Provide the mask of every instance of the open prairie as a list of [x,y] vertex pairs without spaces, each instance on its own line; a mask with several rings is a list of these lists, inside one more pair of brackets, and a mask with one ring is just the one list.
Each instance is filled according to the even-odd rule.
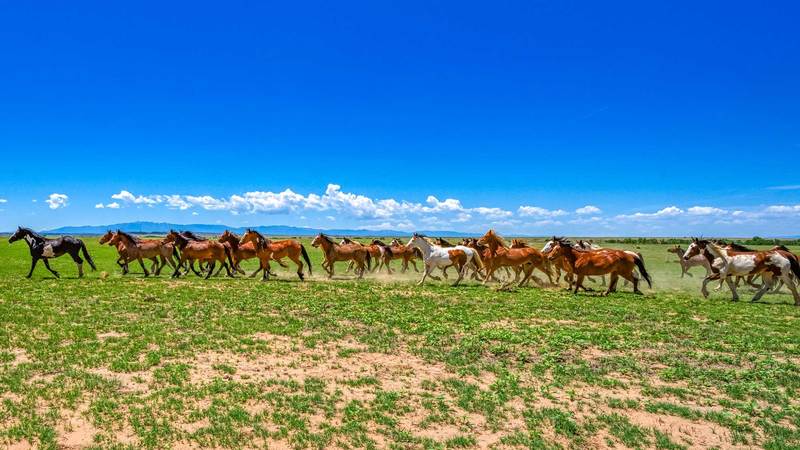
[[[321,253],[304,241],[314,264],[314,276],[301,283],[291,269],[274,268],[281,276],[264,283],[250,278],[202,280],[193,275],[173,281],[165,275],[144,279],[137,264],[125,278],[118,273],[115,250],[86,239],[99,270],[77,280],[75,265],[65,256],[51,264],[63,277],[56,281],[40,264],[31,280],[23,278],[30,266],[27,245],[0,240],[0,444],[9,448],[135,448],[192,447],[227,448],[486,448],[719,448],[746,447],[790,448],[800,445],[800,329],[800,312],[786,292],[765,296],[766,303],[749,303],[753,289],[741,288],[742,302],[731,302],[727,287],[705,299],[698,295],[702,269],[693,268],[694,278],[679,278],[680,269],[665,245],[626,246],[641,252],[655,283],[643,296],[631,295],[629,285],[609,297],[530,287],[503,291],[469,282],[457,289],[436,280],[417,288],[418,274],[369,274],[359,282],[339,263],[334,281],[326,280],[320,267]],[[250,273],[255,262],[242,264]]]

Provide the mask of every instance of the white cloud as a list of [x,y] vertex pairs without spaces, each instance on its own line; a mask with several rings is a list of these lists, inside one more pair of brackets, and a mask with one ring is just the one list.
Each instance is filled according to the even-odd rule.
[[766,213],[775,214],[791,214],[800,213],[800,205],[773,205],[766,208],[765,211]]
[[586,206],[576,209],[575,212],[580,215],[592,215],[599,214],[603,211],[601,209],[595,206],[591,205],[586,205]]
[[0,199],[0,204],[2,204],[7,203],[7,199],[1,198]]
[[720,215],[725,214],[729,211],[720,208],[709,206],[695,206],[688,208],[687,212],[691,215],[703,216],[710,215]]
[[328,215],[327,217],[326,215],[326,219],[328,219],[330,221],[334,221],[337,219],[333,216]]
[[661,209],[654,213],[647,213],[637,212],[633,214],[627,215],[617,215],[616,217],[617,219],[626,220],[630,219],[633,220],[642,220],[655,219],[678,216],[684,213],[684,210],[675,206],[671,206]]
[[105,208],[105,205],[102,203],[97,203],[95,206],[96,209],[101,209]]
[[97,209],[102,209],[106,208],[111,209],[116,209],[120,208],[120,204],[116,202],[112,202],[112,203],[105,204],[101,203],[96,204],[95,207]]
[[111,195],[112,199],[119,200],[127,203],[140,204],[144,204],[150,206],[152,206],[160,203],[164,200],[159,196],[135,196],[127,190],[122,190],[117,194]]
[[518,209],[518,214],[523,217],[556,217],[563,216],[568,214],[567,212],[561,209],[551,210],[535,206],[520,206]]
[[68,206],[68,201],[69,197],[65,194],[53,193],[48,196],[49,197],[45,200],[48,204],[50,209],[59,209]]

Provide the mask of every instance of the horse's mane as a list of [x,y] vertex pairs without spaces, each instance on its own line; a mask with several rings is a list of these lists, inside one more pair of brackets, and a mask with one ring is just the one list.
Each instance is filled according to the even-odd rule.
[[752,252],[753,250],[745,246],[732,242],[728,244],[734,251],[743,252]]
[[121,230],[117,230],[117,234],[118,234],[135,243],[141,242],[140,241],[140,239],[128,233]]
[[224,230],[226,231],[222,234],[228,233],[230,236],[238,241],[240,238],[238,235],[233,232],[229,230]]
[[335,243],[330,237],[323,233],[319,233],[319,237],[320,237],[328,242],[329,244],[334,245],[335,245]]
[[343,237],[342,240],[344,242],[348,244],[358,244],[358,242],[354,241],[351,239],[347,237]]
[[374,239],[372,242],[373,245],[377,245],[385,247],[388,246],[380,240],[378,239]]
[[774,247],[776,248],[774,249],[788,252],[790,252],[789,248],[784,245],[779,245]]
[[486,234],[491,236],[498,242],[501,247],[505,247],[506,248],[508,247],[502,237],[493,231],[495,230],[489,230]]
[[184,236],[186,238],[192,239],[198,241],[205,241],[208,239],[203,237],[198,236],[191,231],[187,230],[185,230],[178,233]]
[[29,228],[23,227],[19,227],[20,229],[21,230],[29,234],[35,238],[43,240],[46,240],[46,238]]

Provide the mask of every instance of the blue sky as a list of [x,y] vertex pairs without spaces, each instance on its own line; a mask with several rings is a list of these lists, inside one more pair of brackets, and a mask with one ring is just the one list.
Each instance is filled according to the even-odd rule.
[[491,226],[505,233],[604,235],[796,235],[800,209],[800,38],[796,21],[800,8],[796,2],[491,2],[194,2],[0,3],[0,153],[0,231],[21,224],[37,228],[143,220],[240,225],[279,224],[336,227],[481,230]]

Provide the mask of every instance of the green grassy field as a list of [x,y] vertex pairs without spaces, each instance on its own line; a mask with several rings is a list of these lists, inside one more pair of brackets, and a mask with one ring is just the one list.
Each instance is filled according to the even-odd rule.
[[56,281],[40,264],[31,280],[23,279],[30,265],[27,244],[0,242],[0,447],[80,448],[179,447],[248,448],[457,448],[486,447],[571,448],[797,448],[800,444],[800,403],[795,397],[800,384],[800,313],[787,293],[765,296],[766,303],[750,304],[751,289],[741,289],[743,302],[732,303],[727,289],[704,299],[699,296],[700,268],[693,278],[680,279],[676,258],[659,245],[640,246],[655,285],[642,296],[632,295],[628,286],[608,298],[588,293],[574,296],[561,289],[522,288],[506,292],[469,283],[456,289],[435,281],[421,288],[414,285],[418,275],[376,276],[353,282],[340,264],[336,281],[323,279],[319,252],[309,247],[315,270],[311,280],[301,284],[291,271],[277,268],[280,278],[264,283],[251,279],[145,278],[136,273],[121,278],[114,262],[116,251],[85,238],[100,270],[77,280],[75,265],[65,256],[52,264],[64,277]]

